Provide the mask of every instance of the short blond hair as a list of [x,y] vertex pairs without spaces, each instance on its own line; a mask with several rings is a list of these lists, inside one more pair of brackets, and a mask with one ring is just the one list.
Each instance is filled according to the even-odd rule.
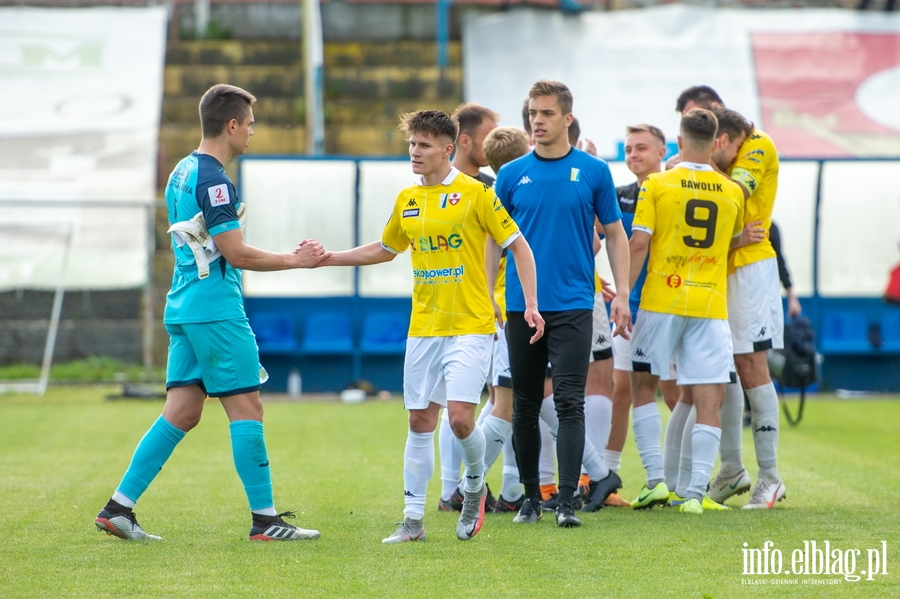
[[640,132],[645,132],[649,133],[659,141],[663,147],[666,145],[666,141],[665,136],[661,129],[655,126],[647,124],[630,125],[626,127],[626,136],[629,135]]
[[497,127],[490,131],[483,142],[483,150],[491,168],[497,173],[503,165],[528,153],[529,149],[529,136],[521,129],[511,126]]

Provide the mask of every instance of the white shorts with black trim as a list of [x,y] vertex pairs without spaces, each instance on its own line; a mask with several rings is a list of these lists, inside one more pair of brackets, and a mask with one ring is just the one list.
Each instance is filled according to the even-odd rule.
[[459,335],[461,336],[408,338],[404,366],[404,405],[407,410],[425,409],[433,402],[445,407],[448,400],[479,404],[491,361],[491,349],[494,335]]
[[639,310],[631,344],[632,367],[634,372],[647,372],[659,376],[670,371],[670,366],[674,358],[677,374],[676,382],[681,385],[732,383],[736,381],[731,336],[727,320],[690,317]]
[[777,264],[775,257],[739,267],[727,277],[727,299],[729,322],[735,354],[745,354],[772,349],[782,349],[784,320]]
[[511,376],[509,362],[508,344],[505,329],[499,329],[497,335],[497,339],[493,341],[492,350],[492,358],[490,380],[491,384],[495,387],[504,387],[511,388]]
[[611,328],[606,305],[601,292],[597,292],[594,299],[592,329],[592,342],[590,362],[606,360],[613,357],[612,340]]
[[622,371],[631,372],[632,368],[631,361],[631,343],[630,339],[626,339],[621,335],[612,338],[612,343],[614,370],[618,370]]
[[[626,339],[620,335],[612,338],[613,360],[614,370],[628,372],[632,372],[631,347],[631,339]],[[660,376],[660,380],[676,380],[677,376],[677,370],[673,361],[670,365],[669,372]]]

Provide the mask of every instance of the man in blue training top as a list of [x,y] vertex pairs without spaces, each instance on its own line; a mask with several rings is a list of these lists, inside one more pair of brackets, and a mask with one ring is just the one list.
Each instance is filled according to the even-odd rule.
[[282,518],[295,516],[290,512],[278,513],[275,508],[262,422],[263,408],[258,390],[267,377],[259,362],[257,345],[244,310],[239,269],[266,271],[313,267],[329,255],[317,240],[303,240],[296,253],[276,254],[245,245],[241,229],[244,207],[222,165],[246,150],[252,132],[254,96],[240,88],[219,83],[208,90],[200,101],[202,139],[198,149],[179,162],[169,179],[165,194],[175,257],[174,272],[163,319],[170,338],[167,368],[167,397],[163,412],[138,444],[128,468],[114,494],[95,520],[98,530],[125,539],[161,539],[145,532],[137,522],[132,508],[166,462],[179,441],[199,422],[207,395],[218,398],[229,417],[234,462],[248,498],[252,515],[251,540],[294,540],[319,538],[320,532],[291,526]]
[[507,266],[507,331],[514,399],[513,439],[526,499],[514,522],[531,524],[540,518],[541,506],[538,466],[541,443],[538,422],[543,395],[543,379],[548,360],[552,370],[555,406],[559,419],[557,450],[559,469],[559,495],[555,522],[562,528],[582,525],[574,514],[573,495],[578,483],[584,447],[584,393],[592,340],[592,320],[595,288],[594,271],[594,229],[596,220],[603,226],[608,240],[608,253],[618,294],[611,305],[611,318],[616,327],[614,334],[626,334],[630,319],[628,300],[629,248],[608,164],[570,145],[567,130],[572,121],[572,94],[564,84],[543,79],[530,86],[528,111],[536,150],[501,167],[496,184],[497,194],[532,246],[537,268],[539,305],[545,317],[545,337],[531,345],[531,332],[523,317],[525,306],[515,262],[511,259]]

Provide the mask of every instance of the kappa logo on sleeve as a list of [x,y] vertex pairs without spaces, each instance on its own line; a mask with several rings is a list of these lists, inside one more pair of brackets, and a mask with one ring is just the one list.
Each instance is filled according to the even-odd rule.
[[208,188],[208,193],[211,205],[214,206],[220,206],[230,204],[230,198],[227,184],[224,183]]

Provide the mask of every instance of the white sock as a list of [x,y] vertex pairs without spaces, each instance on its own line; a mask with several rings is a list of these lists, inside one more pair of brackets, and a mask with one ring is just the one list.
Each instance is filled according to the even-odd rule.
[[591,481],[602,480],[608,476],[610,471],[601,453],[597,451],[595,447],[587,437],[585,437],[584,449],[582,463],[582,471],[587,473]]
[[482,408],[476,420],[476,424],[482,425],[484,421],[492,412],[493,408],[495,404],[493,402],[487,401]]
[[777,456],[779,417],[777,394],[773,382],[746,391],[751,407],[753,436],[760,476],[771,481],[781,480],[776,466]]
[[678,483],[678,473],[680,464],[681,448],[685,422],[691,410],[691,406],[682,402],[678,402],[672,412],[665,431],[664,466],[665,482],[670,490],[676,490]]
[[276,516],[278,513],[274,506],[270,507],[257,510],[251,510],[252,513],[255,514],[267,516]]
[[633,408],[633,433],[642,463],[647,473],[647,487],[652,488],[664,479],[664,474],[661,443],[662,431],[661,415],[655,402]]
[[556,471],[555,460],[555,440],[559,424],[555,406],[553,393],[543,399],[540,411],[541,442],[542,441],[539,466],[540,484],[545,485],[555,484]]
[[541,435],[541,450],[539,462],[539,469],[540,485],[551,485],[556,484],[555,481],[555,444],[553,436],[550,432],[550,427],[543,419],[539,419],[539,424]]
[[695,424],[691,433],[693,453],[691,482],[687,492],[686,499],[697,499],[701,501],[705,495],[715,463],[716,457],[719,451],[721,432],[719,428],[701,424]]
[[136,502],[131,499],[118,491],[114,491],[113,496],[112,494],[111,499],[115,501],[124,507],[129,508],[135,508]]
[[452,495],[460,484],[460,472],[462,459],[459,453],[456,438],[449,422],[448,411],[445,407],[440,421],[438,438],[442,485],[441,498],[445,501],[449,501]]
[[555,441],[558,431],[559,423],[554,401],[554,396],[551,394],[543,399],[540,410],[540,419],[544,421],[549,428],[549,432]]
[[502,497],[511,502],[518,500],[523,494],[522,483],[521,485],[513,444],[512,435],[508,435],[503,450],[503,474],[501,492]]
[[419,520],[424,519],[426,494],[428,483],[434,471],[434,433],[416,433],[409,430],[404,456],[404,500],[405,504],[404,515],[410,519]]
[[[582,465],[587,472],[591,480],[601,480],[609,475],[609,470],[602,456],[597,452],[596,448],[586,435],[584,446]],[[559,422],[552,394],[544,398],[540,411],[540,417],[547,425],[552,442],[552,446],[555,450],[556,439],[558,434]],[[541,474],[541,484],[553,484],[554,474],[550,474],[550,482],[544,483],[544,474],[545,460],[544,449],[549,444],[542,442],[541,462],[540,466]],[[552,454],[547,460],[548,469],[554,473]],[[608,440],[610,425],[607,429],[606,435]],[[610,403],[609,417],[611,417],[611,401]]]
[[484,467],[484,473],[487,474],[491,467],[495,462],[503,449],[506,441],[510,434],[512,423],[493,416],[487,416],[481,426],[485,438]]
[[622,452],[605,449],[604,452],[604,460],[609,468],[609,469],[614,471],[618,471],[621,465],[621,460]]
[[744,469],[742,458],[742,424],[744,409],[744,397],[742,387],[739,380],[737,383],[726,385],[724,401],[720,410],[721,432],[720,453],[721,463],[719,474],[736,474]]
[[464,439],[458,439],[458,443],[463,462],[465,466],[465,481],[464,490],[468,492],[475,492],[482,488],[484,471],[485,444],[485,437],[481,427],[475,426],[471,434]]
[[685,497],[691,482],[692,474],[692,434],[696,421],[697,416],[695,407],[692,405],[684,424],[680,454],[679,471],[677,480],[676,493],[679,497]]
[[594,448],[599,451],[605,448],[608,443],[612,425],[611,421],[613,404],[610,398],[602,395],[590,395],[585,397],[584,411],[585,419],[585,438],[592,443]]

